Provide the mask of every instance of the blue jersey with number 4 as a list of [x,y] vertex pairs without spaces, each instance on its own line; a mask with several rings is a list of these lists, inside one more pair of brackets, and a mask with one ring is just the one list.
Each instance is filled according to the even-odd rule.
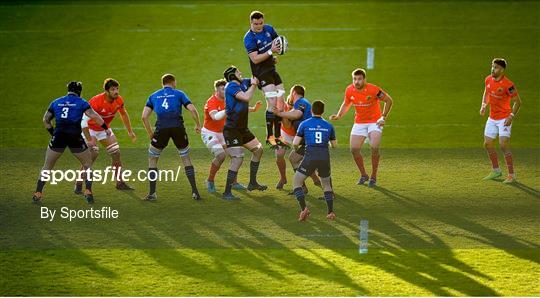
[[187,107],[191,102],[187,96],[183,91],[171,88],[172,87],[165,87],[151,94],[147,101],[146,106],[154,110],[157,116],[157,120],[155,125],[157,129],[162,128],[179,127],[183,127],[182,106]]
[[91,108],[88,102],[84,99],[74,94],[71,93],[55,100],[49,105],[48,111],[53,114],[56,124],[55,133],[59,132],[69,134],[81,134],[81,121],[85,111]]
[[296,135],[303,138],[306,148],[306,152],[305,157],[315,160],[325,160],[329,158],[328,142],[336,139],[334,127],[328,122],[320,117],[315,117],[315,116],[302,122],[299,127]]

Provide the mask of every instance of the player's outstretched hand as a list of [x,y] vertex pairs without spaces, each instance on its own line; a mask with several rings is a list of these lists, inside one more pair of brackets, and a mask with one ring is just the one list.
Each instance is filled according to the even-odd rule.
[[256,77],[252,77],[251,80],[251,85],[258,85],[259,81]]
[[92,137],[88,140],[86,140],[86,143],[89,148],[94,149],[92,148],[96,147],[96,140]]
[[341,118],[337,116],[339,115],[334,114],[329,116],[329,120],[336,121],[334,120],[338,120]]
[[137,138],[136,134],[132,131],[127,133],[129,134],[128,135],[131,139],[133,143],[135,142]]
[[279,113],[279,111],[277,107],[275,106],[273,106],[272,109],[273,114],[280,116],[278,115]]
[[201,132],[201,127],[200,126],[196,126],[195,128],[195,132],[198,134],[202,133]]
[[504,126],[509,126],[511,125],[513,120],[513,116],[510,115],[510,116],[505,119]]
[[105,131],[107,136],[110,137],[112,133],[110,128],[106,130]]

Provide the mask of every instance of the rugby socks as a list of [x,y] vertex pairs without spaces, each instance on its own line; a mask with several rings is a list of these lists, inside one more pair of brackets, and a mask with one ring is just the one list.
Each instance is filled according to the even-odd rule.
[[38,179],[36,188],[36,192],[43,192],[43,189],[46,183],[46,182],[42,180],[40,179],[42,178]]
[[238,172],[232,171],[233,170],[228,170],[227,176],[226,185],[225,189],[224,194],[230,194],[231,192],[232,185],[236,180]]
[[285,158],[281,157],[277,158],[276,159],[276,164],[278,168],[280,175],[280,179],[281,181],[285,181],[286,179],[286,163]]
[[306,207],[304,191],[303,191],[302,187],[298,187],[293,190],[293,191],[296,198],[300,207],[300,210],[303,211]]
[[265,117],[266,117],[267,138],[268,139],[269,137],[274,135],[273,129],[274,129],[275,116],[273,113],[273,112],[267,110],[266,113]]
[[377,153],[373,154],[373,152],[371,156],[372,162],[372,170],[371,179],[376,179],[377,173],[378,168],[379,164],[380,155]]
[[149,168],[148,174],[148,178],[150,186],[149,194],[153,194],[156,192],[157,178],[158,173],[157,172],[158,169],[156,168]]
[[92,185],[92,174],[91,169],[89,172],[88,170],[88,175],[86,175],[85,180],[85,186],[86,190],[90,191],[91,193]]
[[249,184],[253,185],[257,185],[257,174],[259,167],[260,162],[251,161],[250,164],[250,180]]
[[487,149],[489,159],[490,159],[492,164],[492,168],[496,171],[500,171],[498,160],[498,156],[496,151],[495,150],[490,148],[491,149]]
[[193,166],[186,166],[185,169],[185,173],[188,179],[192,189],[193,194],[194,193],[198,193],[198,192],[195,179],[195,171]]
[[353,153],[353,157],[356,164],[361,174],[361,176],[367,176],[362,156],[359,150],[357,153]]
[[214,182],[215,176],[220,167],[220,166],[215,165],[212,161],[210,168],[209,175],[207,181]]
[[333,191],[326,191],[324,192],[324,196],[327,206],[327,213],[329,213],[333,212],[333,201],[334,195]]
[[117,185],[123,182],[121,175],[121,169],[122,167],[121,162],[113,162],[112,164],[114,176],[114,180],[115,180]]
[[514,172],[513,163],[512,153],[509,152],[504,154],[505,155],[505,159],[508,170],[509,175],[513,177],[514,176]]

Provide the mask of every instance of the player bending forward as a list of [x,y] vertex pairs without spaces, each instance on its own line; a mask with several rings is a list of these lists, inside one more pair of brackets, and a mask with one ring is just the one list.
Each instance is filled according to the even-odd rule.
[[306,205],[304,192],[302,186],[307,178],[315,171],[318,171],[321,181],[327,206],[327,219],[334,220],[336,216],[333,210],[333,205],[334,193],[332,188],[331,177],[330,156],[328,144],[335,148],[337,144],[334,127],[328,122],[321,117],[324,112],[324,102],[316,100],[312,106],[312,111],[313,117],[302,122],[297,131],[292,145],[297,149],[304,140],[305,146],[305,155],[300,165],[295,174],[293,183],[294,185],[294,193],[300,207],[299,221],[305,221],[310,214],[310,212]]

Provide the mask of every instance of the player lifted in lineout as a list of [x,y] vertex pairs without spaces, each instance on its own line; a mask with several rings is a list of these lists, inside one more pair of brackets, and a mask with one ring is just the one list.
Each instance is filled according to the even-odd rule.
[[[92,166],[92,157],[87,145],[84,141],[81,135],[81,121],[84,114],[91,119],[100,127],[104,130],[105,134],[110,134],[110,130],[102,118],[95,112],[87,101],[80,97],[82,90],[82,83],[73,81],[67,84],[68,94],[53,101],[45,113],[43,119],[45,127],[52,137],[49,144],[46,152],[45,161],[32,199],[34,203],[40,203],[43,198],[43,189],[46,182],[43,178],[43,171],[49,171],[53,169],[56,162],[67,147],[80,162],[85,172]],[[88,203],[93,203],[94,199],[92,191],[92,182],[91,175],[85,175],[85,189],[84,194]],[[51,121],[54,117],[56,126],[57,127],[53,128]],[[89,141],[89,145],[95,146],[95,142]]]
[[[226,119],[225,102],[225,86],[228,82],[224,79],[219,79],[214,82],[214,93],[206,102],[204,108],[204,120],[203,127],[201,131],[201,137],[204,143],[214,156],[214,158],[211,163],[209,174],[206,183],[208,192],[212,193],[216,192],[214,180],[217,172],[219,170],[227,155],[225,151],[226,145],[225,140],[223,135],[223,131]],[[255,112],[259,110],[262,105],[262,101],[257,101],[254,107],[249,107],[249,112]],[[244,190],[247,188],[236,181],[234,181],[231,189],[240,190]]]
[[313,102],[312,111],[313,117],[300,123],[293,142],[293,147],[298,148],[302,142],[305,144],[305,154],[299,167],[294,176],[294,193],[300,207],[299,221],[305,221],[310,214],[310,212],[306,205],[305,196],[302,186],[307,178],[315,171],[319,172],[324,193],[324,198],[327,204],[327,220],[334,220],[336,217],[333,208],[334,193],[332,188],[329,146],[329,142],[334,149],[337,145],[334,127],[328,122],[321,117],[324,112],[324,103],[318,100]]
[[266,114],[267,144],[274,148],[278,145],[285,146],[281,138],[281,119],[274,114],[271,110],[275,107],[282,111],[283,106],[285,91],[282,80],[276,69],[277,58],[273,55],[277,53],[282,53],[286,45],[279,39],[277,34],[273,27],[264,23],[264,14],[259,11],[253,11],[250,15],[250,28],[244,36],[244,45],[249,57],[252,75],[258,79],[258,87],[263,91],[267,104]]
[[[109,127],[117,112],[119,112],[122,121],[132,142],[135,142],[136,136],[132,129],[128,112],[124,105],[124,99],[119,94],[119,88],[120,84],[117,80],[110,78],[106,78],[103,85],[104,92],[93,97],[88,101],[91,106],[103,119]],[[134,190],[128,184],[121,180],[121,169],[122,165],[120,157],[120,147],[113,131],[110,128],[110,135],[106,135],[106,131],[85,115],[83,115],[83,119],[81,123],[82,130],[88,132],[94,144],[99,141],[103,146],[112,159],[112,166],[114,170],[114,175],[116,182],[116,188],[120,190]],[[93,162],[98,158],[99,146],[89,146],[91,150]],[[77,194],[82,194],[82,181],[77,181],[74,192]],[[83,137],[87,140],[84,132]]]
[[[480,110],[480,114],[483,116],[488,105],[490,106],[490,111],[488,119],[485,126],[484,137],[484,145],[491,161],[493,170],[484,180],[493,180],[503,175],[499,167],[497,153],[495,149],[495,140],[499,135],[499,145],[504,155],[508,171],[508,177],[502,182],[506,184],[515,182],[515,176],[512,155],[510,148],[510,138],[513,119],[520,109],[521,104],[521,100],[514,83],[505,76],[505,70],[507,66],[505,59],[500,58],[496,58],[492,60],[491,69],[491,74],[485,78],[485,88]],[[512,107],[511,106],[511,101],[515,101]]]
[[[150,187],[148,195],[142,200],[153,201],[157,200],[156,190],[157,178],[157,163],[163,149],[167,146],[170,139],[172,139],[183,162],[185,169],[185,173],[191,186],[192,198],[199,201],[201,198],[196,185],[195,172],[189,153],[190,150],[188,136],[185,130],[182,114],[182,106],[189,110],[195,123],[195,129],[196,133],[200,133],[201,129],[198,111],[183,91],[176,89],[176,78],[171,74],[166,74],[162,76],[162,88],[156,91],[150,95],[143,110],[142,117],[143,124],[151,141],[148,151],[149,157],[149,167],[148,178]],[[152,129],[149,121],[149,117],[153,110],[157,116],[155,132]]]
[[262,145],[249,129],[248,124],[249,102],[252,98],[258,83],[257,78],[247,79],[243,79],[240,71],[235,66],[231,66],[224,71],[224,76],[228,83],[225,87],[225,97],[226,121],[224,126],[223,135],[226,143],[227,153],[231,158],[231,165],[227,174],[226,187],[223,195],[223,199],[228,200],[234,200],[239,198],[232,194],[231,189],[240,168],[243,162],[244,152],[244,147],[252,152],[250,164],[250,180],[247,188],[249,191],[256,190],[264,191],[268,187],[257,182],[257,175],[261,158],[263,153]]
[[[352,73],[352,83],[346,88],[344,100],[337,114],[329,117],[330,120],[338,120],[354,105],[356,111],[355,116],[355,122],[352,128],[350,136],[350,149],[356,164],[361,174],[358,184],[362,185],[369,180],[369,187],[376,187],[377,173],[380,157],[379,148],[381,140],[383,126],[394,102],[387,93],[377,86],[366,82],[366,71],[362,69],[355,69]],[[371,149],[372,170],[371,177],[367,175],[361,153],[361,148],[366,138],[369,138],[369,142]],[[384,108],[381,113],[380,101],[384,102]]]

